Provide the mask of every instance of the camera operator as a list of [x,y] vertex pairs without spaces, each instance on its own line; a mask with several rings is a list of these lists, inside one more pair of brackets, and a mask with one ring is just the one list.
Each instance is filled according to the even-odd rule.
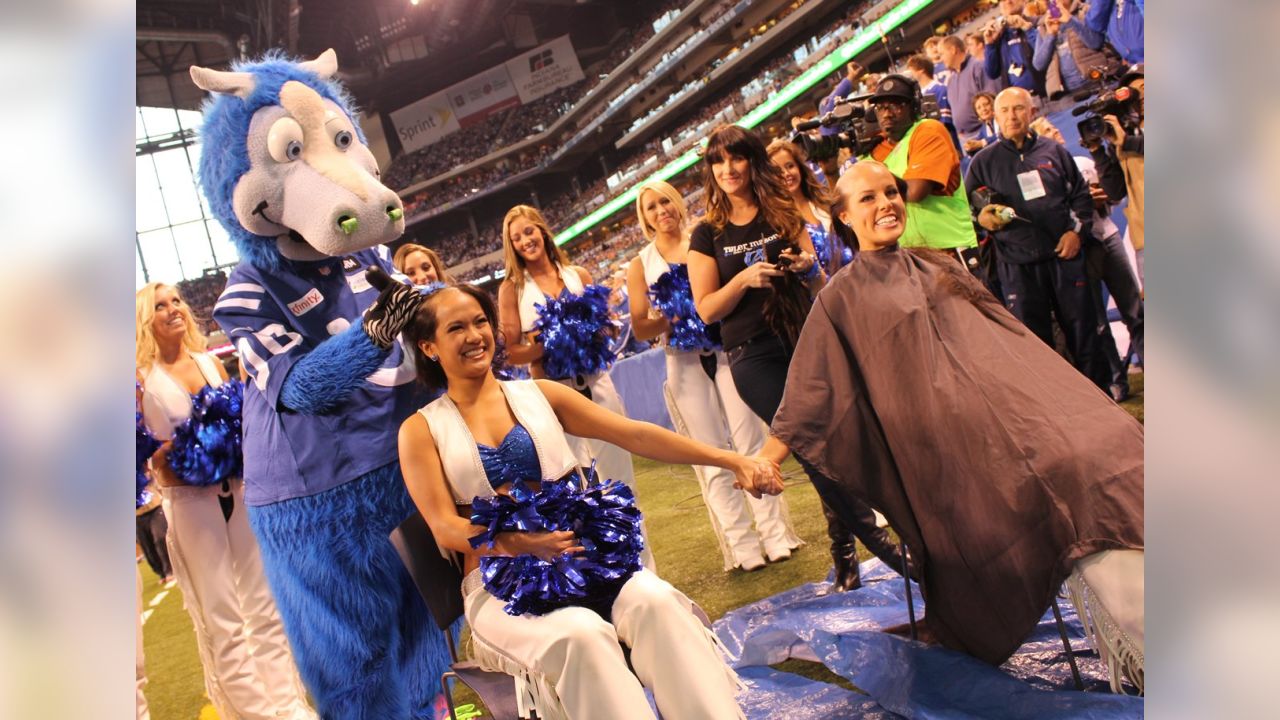
[[1004,87],[1019,87],[1040,98],[1044,97],[1043,75],[1035,69],[1033,62],[1034,51],[1038,38],[1038,33],[1033,23],[1023,16],[1024,0],[1000,0],[1001,16],[987,25],[983,31],[983,38],[986,45],[984,65],[987,77],[1002,80]]
[[1132,91],[1132,97],[1122,108],[1123,119],[1113,113],[1104,114],[1101,119],[1105,125],[1100,137],[1091,133],[1081,132],[1081,144],[1088,150],[1095,163],[1101,186],[1112,202],[1118,202],[1127,196],[1129,200],[1124,212],[1128,225],[1126,232],[1135,252],[1139,281],[1144,279],[1144,134],[1144,66],[1139,64],[1132,67],[1121,79],[1119,85]]
[[904,247],[929,247],[955,254],[964,267],[977,274],[979,270],[976,235],[973,228],[971,211],[960,173],[960,158],[946,127],[937,120],[921,117],[921,94],[917,82],[903,75],[891,74],[881,78],[869,100],[882,133],[880,143],[872,148],[870,157],[885,164],[891,172],[906,181],[909,210],[900,243]]
[[1095,203],[1079,168],[1064,147],[1049,139],[1038,137],[1029,129],[1034,110],[1030,94],[1023,88],[1008,88],[995,97],[996,117],[1003,140],[980,151],[970,164],[965,186],[973,189],[974,206],[980,208],[978,223],[992,233],[997,247],[997,270],[1008,310],[1049,346],[1054,347],[1053,322],[1055,315],[1062,329],[1074,366],[1105,392],[1117,398],[1123,389],[1111,387],[1111,370],[1098,335],[1097,300],[1092,293],[1081,248],[1082,239],[1091,235]]
[[955,130],[950,106],[945,86],[935,79],[933,64],[925,55],[914,55],[907,59],[907,72],[919,85],[922,93],[933,97],[937,105],[939,113],[939,120],[946,126],[955,146],[960,149],[960,142]]

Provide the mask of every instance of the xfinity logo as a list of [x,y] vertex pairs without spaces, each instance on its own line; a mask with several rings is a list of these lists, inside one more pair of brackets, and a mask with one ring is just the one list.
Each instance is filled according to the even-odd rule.
[[303,296],[297,300],[287,304],[290,311],[296,316],[301,316],[310,310],[323,302],[324,298],[318,289],[313,288]]

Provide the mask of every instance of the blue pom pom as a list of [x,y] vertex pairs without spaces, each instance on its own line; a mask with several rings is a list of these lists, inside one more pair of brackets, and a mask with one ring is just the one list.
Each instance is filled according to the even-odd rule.
[[499,532],[543,532],[567,530],[573,532],[584,552],[547,561],[528,554],[514,557],[482,556],[480,566],[485,587],[496,597],[506,601],[504,611],[512,615],[541,615],[569,605],[589,607],[606,615],[623,583],[642,567],[640,555],[644,547],[640,514],[630,487],[616,482],[590,485],[586,490],[569,481],[546,481],[536,494],[522,481],[512,482],[511,496],[476,497],[472,504],[472,524],[484,527],[485,531],[470,540],[472,547],[491,547]]
[[193,397],[193,410],[189,419],[175,429],[169,459],[170,465],[178,476],[192,485],[208,486],[242,474],[241,427],[241,411],[243,399],[243,385],[236,379],[217,387],[207,386]]
[[141,413],[136,413],[135,423],[136,429],[136,470],[135,493],[135,509],[146,505],[151,499],[150,492],[146,490],[149,480],[145,473],[146,463],[162,444],[152,436],[143,423]]
[[669,271],[665,272],[650,286],[648,295],[651,305],[666,317],[671,327],[668,338],[668,345],[675,349],[689,351],[702,351],[717,350],[721,348],[720,326],[717,322],[709,326],[703,323],[697,313],[685,264],[672,264]]
[[535,306],[538,310],[538,318],[534,325],[544,349],[542,367],[548,378],[555,379],[571,378],[577,375],[591,375],[607,370],[617,358],[612,348],[612,337],[617,326],[611,321],[608,301],[610,290],[604,286],[592,284],[586,287],[580,296],[566,291],[558,298],[549,298],[545,304]]

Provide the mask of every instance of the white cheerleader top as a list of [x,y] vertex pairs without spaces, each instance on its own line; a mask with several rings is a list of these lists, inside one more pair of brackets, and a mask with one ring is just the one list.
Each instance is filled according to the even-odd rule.
[[[519,300],[519,313],[522,331],[526,333],[532,331],[539,315],[536,305],[545,304],[549,296],[544,293],[526,270]],[[584,287],[581,277],[572,268],[562,265],[559,269],[560,277],[568,291],[576,295],[582,295]]]
[[[418,411],[427,422],[441,460],[446,480],[457,505],[470,505],[475,497],[490,497],[496,494],[488,478],[474,437],[454,402],[445,394]],[[578,468],[578,460],[569,445],[560,422],[546,398],[533,380],[500,381],[500,386],[517,421],[528,433],[532,439],[544,479],[558,479]]]
[[[149,369],[143,380],[142,406],[144,422],[149,432],[156,438],[162,441],[171,440],[175,429],[189,418],[193,409],[192,397],[182,385],[155,362]],[[216,360],[208,353],[190,353],[208,386],[219,387],[223,382],[217,369]]]

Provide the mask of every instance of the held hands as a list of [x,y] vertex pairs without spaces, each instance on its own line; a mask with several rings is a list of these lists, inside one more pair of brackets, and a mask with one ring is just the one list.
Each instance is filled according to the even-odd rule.
[[734,281],[738,281],[743,288],[767,288],[771,286],[771,278],[782,276],[783,272],[775,264],[764,262],[758,262],[748,266],[734,277]]
[[1056,254],[1061,258],[1065,260],[1069,260],[1075,257],[1079,253],[1081,241],[1080,237],[1075,231],[1068,231],[1062,235],[1055,249]]
[[363,325],[366,333],[376,346],[384,350],[390,349],[399,333],[411,322],[422,302],[422,296],[415,288],[392,280],[380,267],[369,267],[366,272],[366,278],[373,287],[380,290],[379,296],[363,314]]
[[578,544],[573,532],[569,531],[553,531],[549,532],[512,532],[499,534],[499,548],[504,554],[515,555],[531,554],[544,561],[551,562],[561,556],[578,554],[585,551],[584,547]]
[[746,457],[740,455],[738,466],[734,468],[735,478],[734,488],[745,490],[754,497],[759,498],[764,494],[777,495],[783,491],[783,484],[780,470],[778,465],[769,459],[759,456]]

